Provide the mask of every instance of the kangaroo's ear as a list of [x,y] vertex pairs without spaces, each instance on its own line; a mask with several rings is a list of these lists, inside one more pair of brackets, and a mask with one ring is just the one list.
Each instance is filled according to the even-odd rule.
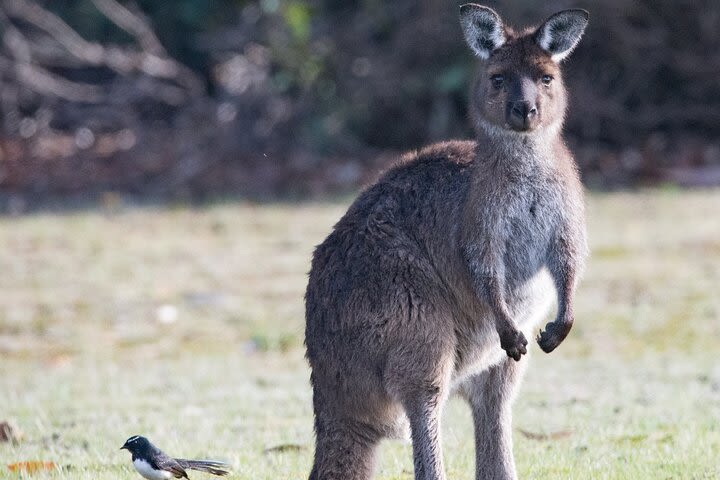
[[460,6],[460,20],[464,35],[466,41],[475,54],[484,59],[489,58],[492,52],[501,47],[506,42],[502,20],[496,12],[490,8],[471,3]]
[[538,28],[535,39],[537,43],[541,48],[549,53],[555,62],[559,62],[568,56],[578,43],[581,38],[588,23],[589,14],[586,10],[578,9],[572,9],[559,12],[550,17],[543,25]]

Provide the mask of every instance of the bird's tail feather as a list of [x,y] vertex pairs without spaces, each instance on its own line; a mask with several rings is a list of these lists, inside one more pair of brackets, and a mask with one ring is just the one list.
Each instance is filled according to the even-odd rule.
[[184,468],[205,472],[220,476],[228,475],[231,468],[229,464],[221,462],[212,461],[177,459],[178,463]]

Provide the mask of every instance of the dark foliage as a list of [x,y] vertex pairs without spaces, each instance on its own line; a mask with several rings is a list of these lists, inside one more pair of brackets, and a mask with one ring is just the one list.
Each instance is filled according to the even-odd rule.
[[[443,0],[410,1],[266,0],[179,0],[174,2],[95,0],[62,0],[40,3],[30,0],[7,0],[0,6],[2,107],[0,191],[34,198],[46,195],[115,190],[154,195],[237,193],[244,195],[308,194],[351,188],[366,181],[393,153],[443,139],[472,136],[466,117],[466,94],[475,62],[460,36],[456,3]],[[583,7],[591,11],[590,28],[567,64],[566,76],[572,100],[566,131],[588,184],[609,186],[670,179],[687,183],[715,182],[720,160],[720,3],[712,0],[608,0],[595,1],[488,2],[510,25],[537,22],[562,7]],[[80,51],[59,32],[45,29],[27,6],[50,12],[87,43]],[[49,86],[25,81],[18,64],[59,82]],[[138,21],[130,27],[107,12],[118,4]],[[159,74],[141,60],[159,58],[175,68]],[[104,47],[102,60],[87,54],[89,44]],[[118,51],[127,56],[125,65],[110,60]]]

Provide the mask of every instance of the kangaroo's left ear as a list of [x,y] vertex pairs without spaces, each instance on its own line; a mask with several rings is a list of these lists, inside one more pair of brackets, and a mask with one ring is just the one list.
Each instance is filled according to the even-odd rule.
[[539,27],[535,35],[535,39],[537,43],[541,48],[549,53],[555,62],[559,62],[568,56],[578,43],[581,38],[588,23],[589,14],[586,10],[580,9],[572,9],[559,12],[551,16],[543,25]]

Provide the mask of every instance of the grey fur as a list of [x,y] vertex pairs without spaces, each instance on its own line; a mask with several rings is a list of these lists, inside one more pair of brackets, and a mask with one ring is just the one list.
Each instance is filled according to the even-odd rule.
[[[416,480],[444,480],[440,435],[441,410],[450,393],[459,392],[467,399],[473,411],[477,448],[476,479],[516,479],[511,436],[511,404],[524,369],[527,338],[547,313],[557,292],[558,315],[537,339],[543,351],[550,352],[562,342],[573,324],[573,294],[587,254],[581,186],[572,156],[559,136],[567,100],[558,64],[536,42],[537,29],[517,33],[505,27],[506,42],[483,63],[471,94],[471,111],[478,141],[455,141],[434,145],[408,155],[360,195],[314,254],[306,296],[306,348],[312,374],[316,443],[312,480],[368,479],[372,476],[376,446],[382,438],[405,436],[409,425],[412,440]],[[510,124],[511,106],[521,102],[534,114],[522,124]],[[491,72],[502,72],[506,79],[500,86],[488,80]]]

